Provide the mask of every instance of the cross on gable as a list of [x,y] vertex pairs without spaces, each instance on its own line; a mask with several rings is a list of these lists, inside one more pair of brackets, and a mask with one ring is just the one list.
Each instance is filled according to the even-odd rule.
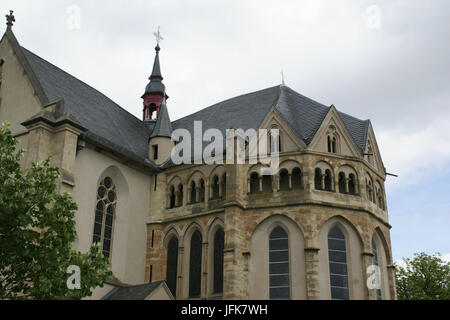
[[10,27],[14,24],[12,23],[15,22],[15,18],[13,14],[13,10],[10,10],[10,14],[5,16],[7,20],[7,23],[6,23],[8,27]]

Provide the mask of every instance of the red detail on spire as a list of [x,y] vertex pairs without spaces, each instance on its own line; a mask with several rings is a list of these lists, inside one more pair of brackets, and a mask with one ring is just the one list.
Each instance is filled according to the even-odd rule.
[[151,120],[152,118],[153,112],[157,111],[156,112],[156,117],[160,116],[159,115],[160,108],[163,101],[163,94],[157,93],[147,93],[142,96],[143,100],[143,104],[144,106],[143,115],[143,120]]

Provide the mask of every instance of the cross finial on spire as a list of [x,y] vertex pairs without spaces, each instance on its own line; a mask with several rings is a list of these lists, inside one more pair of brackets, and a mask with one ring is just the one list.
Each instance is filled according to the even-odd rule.
[[7,21],[6,25],[7,23],[8,28],[11,28],[14,22],[15,22],[15,18],[13,14],[13,10],[10,10],[10,14],[5,16],[7,20]]
[[158,26],[158,31],[154,33],[154,35],[156,39],[157,43],[156,51],[159,51],[159,45],[161,40],[165,40],[164,39],[161,35],[160,30],[160,26]]
[[286,78],[284,73],[282,69],[280,73],[282,77],[282,86],[285,86],[285,80]]

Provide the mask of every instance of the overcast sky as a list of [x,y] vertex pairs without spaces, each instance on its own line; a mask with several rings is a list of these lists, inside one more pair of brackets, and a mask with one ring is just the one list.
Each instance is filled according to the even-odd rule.
[[220,101],[242,94],[281,84],[280,70],[284,71],[287,85],[298,92],[326,105],[334,104],[339,110],[362,119],[371,119],[387,171],[398,174],[399,178],[388,177],[386,182],[394,259],[409,257],[417,251],[450,253],[450,138],[450,44],[450,0],[397,0],[375,1],[354,0],[236,1],[153,1],[147,0],[97,1],[1,0],[0,13],[13,9],[17,20],[13,29],[21,45],[96,88],[141,119],[143,92],[153,64],[155,42],[153,34],[160,25],[163,38],[160,56],[162,72],[167,90],[170,116],[174,120]]

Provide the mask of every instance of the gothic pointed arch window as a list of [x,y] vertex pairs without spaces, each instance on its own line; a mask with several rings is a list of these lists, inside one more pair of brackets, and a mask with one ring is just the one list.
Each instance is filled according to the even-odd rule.
[[173,296],[176,297],[177,278],[178,268],[178,247],[179,247],[177,238],[174,237],[169,241],[167,249],[166,278],[167,285]]
[[222,228],[220,228],[215,232],[214,238],[214,242],[213,265],[213,293],[218,294],[223,293],[223,273],[224,251],[224,232]]
[[200,297],[201,293],[201,283],[202,261],[202,236],[199,231],[195,231],[191,237],[190,250],[189,276],[189,298],[196,298]]
[[289,244],[288,235],[282,227],[276,226],[269,235],[269,299],[290,299],[290,284],[289,261]]
[[328,232],[328,250],[329,266],[330,280],[331,298],[338,300],[349,300],[348,270],[347,269],[347,258],[346,241],[345,236],[341,229],[337,226],[335,226]]
[[183,205],[183,185],[180,183],[178,187],[178,201],[177,206],[180,207]]
[[99,243],[104,256],[110,259],[111,255],[112,244],[115,215],[117,199],[116,188],[111,178],[107,177],[101,181],[97,190],[97,201],[95,213],[93,240],[94,243]]
[[[372,238],[372,246],[373,260],[373,264],[378,267],[379,267],[379,262],[378,253],[375,240],[373,236]],[[378,274],[376,273],[377,278],[376,279],[376,296],[377,300],[381,300],[382,298],[380,279],[380,274]]]

